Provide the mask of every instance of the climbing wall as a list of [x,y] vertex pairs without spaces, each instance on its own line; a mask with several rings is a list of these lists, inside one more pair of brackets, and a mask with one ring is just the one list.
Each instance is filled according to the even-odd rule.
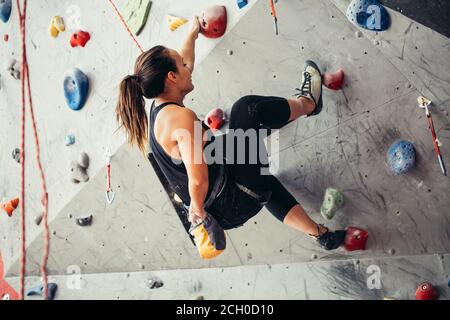
[[[87,173],[92,180],[105,165],[105,152],[108,147],[114,156],[118,149],[125,141],[123,133],[117,130],[114,111],[117,99],[119,82],[125,75],[133,73],[134,62],[139,53],[108,1],[94,2],[84,0],[76,2],[48,0],[28,3],[28,12],[40,12],[44,14],[29,14],[27,22],[27,41],[33,99],[41,147],[41,158],[46,175],[49,197],[49,222],[61,216],[65,206],[75,197],[75,202],[79,202],[79,193],[92,183],[73,184],[71,180],[70,163],[77,160],[82,151],[89,155],[90,163]],[[12,157],[12,151],[20,146],[20,82],[12,77],[4,68],[11,58],[18,60],[20,39],[16,6],[14,4],[9,23],[0,22],[0,59],[1,63],[0,78],[0,115],[4,122],[0,129],[1,136],[5,138],[2,142],[0,181],[0,201],[18,197],[20,193],[20,166]],[[171,33],[166,21],[166,13],[188,18],[199,14],[210,2],[206,0],[198,1],[194,4],[183,1],[165,1],[155,0],[152,4],[147,22],[137,39],[146,49],[158,43],[178,49],[186,36],[190,26],[186,24]],[[37,168],[31,124],[27,117],[26,138],[27,157],[26,188],[27,244],[31,244],[37,237],[42,238],[42,226],[35,225],[35,217],[41,214],[41,186]],[[90,85],[87,102],[80,111],[72,111],[67,105],[64,97],[63,82],[66,71],[77,67],[89,77]],[[10,219],[5,213],[0,214],[0,250],[3,254],[6,272],[19,256],[19,209]],[[200,63],[222,39],[198,41],[196,62]],[[53,16],[60,15],[64,20],[67,29],[54,38],[49,35],[48,29]],[[234,1],[228,1],[230,10],[228,27],[232,29],[241,16],[245,15],[254,3],[241,10],[234,6]],[[70,41],[73,34],[79,30],[88,31],[91,37],[84,47],[71,48]],[[100,203],[104,203],[106,178],[100,178],[96,191],[102,195]],[[75,145],[65,146],[65,137],[71,134],[75,136]],[[124,11],[128,1],[115,1],[119,10]],[[30,257],[30,261],[40,261],[41,247],[38,254]],[[93,208],[89,194],[82,202]],[[73,212],[74,217],[83,216],[89,212]],[[145,159],[145,165],[148,172],[153,171]],[[113,177],[113,189],[118,189],[118,184]],[[8,35],[8,42],[3,40],[4,33]],[[118,173],[112,167],[113,176]],[[158,189],[160,183],[154,179]]]
[[[450,243],[449,224],[450,217],[449,180],[441,174],[423,110],[418,108],[416,98],[423,94],[435,102],[431,109],[442,146],[444,161],[450,164],[450,123],[448,115],[450,96],[450,39],[394,11],[389,11],[393,22],[389,31],[376,33],[359,29],[348,22],[345,14],[349,0],[305,0],[300,1],[282,1],[277,7],[280,36],[275,36],[268,1],[254,1],[242,12],[237,9],[234,1],[226,1],[232,23],[226,35],[212,46],[209,40],[199,37],[200,58],[193,77],[196,89],[184,102],[201,117],[214,107],[228,108],[241,96],[249,94],[292,96],[299,84],[305,59],[313,59],[325,72],[343,68],[346,74],[345,87],[339,91],[324,91],[324,109],[320,116],[296,121],[279,130],[278,150],[271,151],[271,164],[279,164],[276,174],[317,222],[325,222],[319,212],[326,187],[335,187],[345,194],[345,206],[328,225],[336,229],[356,224],[370,232],[366,251],[348,252],[340,249],[331,253],[322,250],[307,237],[283,225],[265,210],[241,227],[227,232],[228,246],[224,254],[211,261],[202,261],[186,234],[167,194],[144,156],[124,144],[123,137],[114,139],[112,166],[113,189],[118,193],[112,205],[106,205],[104,190],[106,178],[102,138],[114,130],[113,107],[119,79],[130,71],[137,52],[108,7],[96,3],[95,12],[108,16],[101,28],[115,30],[119,38],[98,37],[96,56],[104,66],[103,72],[91,69],[91,75],[108,77],[107,86],[96,89],[95,81],[88,103],[80,114],[82,118],[76,127],[89,143],[77,142],[74,150],[54,142],[61,150],[51,163],[59,170],[54,187],[62,192],[71,187],[69,194],[53,211],[51,222],[52,246],[48,269],[61,287],[61,298],[186,298],[202,293],[209,298],[284,298],[379,299],[387,295],[403,299],[411,299],[411,292],[422,279],[438,283],[445,298]],[[155,1],[147,28],[139,38],[150,46],[160,41],[176,48],[179,34],[172,37],[155,22],[167,13],[180,14],[196,10]],[[415,168],[405,176],[394,176],[386,164],[386,151],[398,137],[414,143],[418,159]],[[91,154],[90,180],[87,184],[75,187],[70,184],[59,158],[69,161],[83,150]],[[17,238],[17,221],[2,216],[0,223],[9,230],[2,246],[7,276],[18,276],[18,263],[15,242]],[[37,277],[43,242],[36,226],[35,237],[30,238],[28,273]],[[377,265],[382,271],[383,291],[371,291],[366,284],[368,268]],[[74,267],[82,273],[84,291],[66,290],[67,275]],[[146,282],[153,273],[164,280],[165,286],[157,291],[149,291]],[[93,214],[93,224],[88,227],[79,227],[75,220]],[[3,162],[18,170],[9,154],[18,140],[2,156]],[[61,112],[71,124],[76,115],[65,107],[61,99]],[[106,66],[116,59],[117,54],[123,58],[114,69],[115,78]],[[218,274],[230,291],[215,291]],[[65,136],[56,129],[60,122],[50,128],[55,142]],[[95,105],[91,98],[100,96],[108,100]],[[8,182],[18,188],[18,182],[8,173]],[[88,46],[95,44],[93,31],[91,41],[81,52],[88,54]],[[85,65],[87,70],[95,67],[86,55]],[[182,290],[173,291],[172,283],[182,284]],[[96,109],[94,116],[99,130],[88,116]],[[93,11],[92,4],[86,4],[86,12]],[[114,51],[115,46],[128,48]],[[30,286],[37,278],[29,278]],[[34,91],[41,92],[37,83]],[[41,25],[49,22],[42,18]]]

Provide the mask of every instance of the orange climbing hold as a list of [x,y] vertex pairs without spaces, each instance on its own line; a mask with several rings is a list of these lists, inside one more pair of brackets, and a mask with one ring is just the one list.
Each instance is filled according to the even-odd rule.
[[9,216],[11,217],[13,212],[17,207],[19,203],[19,198],[16,198],[2,204],[3,209],[5,210],[8,215]]

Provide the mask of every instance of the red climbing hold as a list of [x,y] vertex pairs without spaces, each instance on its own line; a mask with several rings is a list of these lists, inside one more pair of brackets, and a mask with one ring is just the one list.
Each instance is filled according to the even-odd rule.
[[366,242],[369,234],[366,230],[355,227],[348,227],[346,231],[345,242],[345,249],[349,251],[361,250],[365,250]]
[[4,278],[4,269],[2,257],[1,252],[0,253],[0,300],[18,300],[19,296],[17,292],[10,285]]
[[215,5],[207,8],[201,15],[199,20],[200,22],[200,31],[205,37],[212,38],[218,38],[222,36],[225,32],[227,27],[227,12],[224,6]]
[[326,72],[323,76],[323,84],[329,89],[334,90],[338,90],[342,88],[344,80],[344,72],[341,68],[339,70],[333,73]]
[[13,212],[17,207],[19,203],[19,198],[16,198],[2,204],[3,209],[5,210],[9,217],[11,217]]
[[207,124],[210,129],[216,130],[221,128],[224,122],[223,118],[224,116],[223,110],[219,108],[215,108],[208,113],[205,119],[205,123]]
[[90,39],[90,34],[87,32],[83,31],[79,31],[79,32],[73,34],[70,41],[71,46],[74,47],[80,46],[84,47],[86,44]]
[[436,300],[439,298],[439,294],[432,284],[428,282],[422,282],[418,287],[415,294],[416,296],[416,300]]
[[6,34],[4,36],[4,41],[7,42],[8,42],[9,38],[9,36],[10,35]]

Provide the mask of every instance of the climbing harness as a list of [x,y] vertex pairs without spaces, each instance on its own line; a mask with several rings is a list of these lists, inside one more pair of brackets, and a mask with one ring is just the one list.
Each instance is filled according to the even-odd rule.
[[442,145],[437,137],[434,127],[434,126],[431,114],[429,111],[428,106],[430,106],[432,102],[432,101],[422,96],[419,96],[417,100],[419,107],[425,109],[425,113],[427,118],[429,129],[430,129],[436,154],[437,154],[438,159],[441,170],[444,175],[447,176],[447,173],[445,165],[442,156],[440,152],[440,146],[443,146]]
[[115,195],[115,194],[111,189],[110,177],[111,163],[111,153],[109,147],[106,151],[106,163],[107,177],[106,196],[107,203],[110,204],[113,202]]

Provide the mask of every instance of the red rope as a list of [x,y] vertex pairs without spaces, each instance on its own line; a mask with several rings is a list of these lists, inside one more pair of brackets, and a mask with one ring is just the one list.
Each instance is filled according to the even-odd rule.
[[48,279],[46,270],[49,253],[49,245],[50,241],[49,237],[48,220],[48,196],[45,177],[40,157],[40,148],[32,100],[29,68],[27,59],[26,48],[26,20],[27,0],[24,0],[24,4],[23,13],[20,7],[20,1],[16,0],[18,9],[21,37],[22,59],[22,64],[21,68],[22,74],[21,80],[22,86],[21,90],[22,98],[21,152],[21,240],[21,254],[20,285],[20,299],[24,300],[24,287],[26,268],[25,210],[25,81],[26,79],[27,90],[29,101],[29,105],[36,148],[36,158],[42,183],[42,188],[43,192],[42,203],[44,207],[43,221],[44,225],[44,252],[40,269],[43,280],[44,295],[44,299],[48,299]]
[[120,13],[116,6],[115,5],[112,0],[108,0],[113,7],[115,11],[119,17],[129,34],[142,53],[144,52],[144,51],[136,39],[133,35],[123,17]]

